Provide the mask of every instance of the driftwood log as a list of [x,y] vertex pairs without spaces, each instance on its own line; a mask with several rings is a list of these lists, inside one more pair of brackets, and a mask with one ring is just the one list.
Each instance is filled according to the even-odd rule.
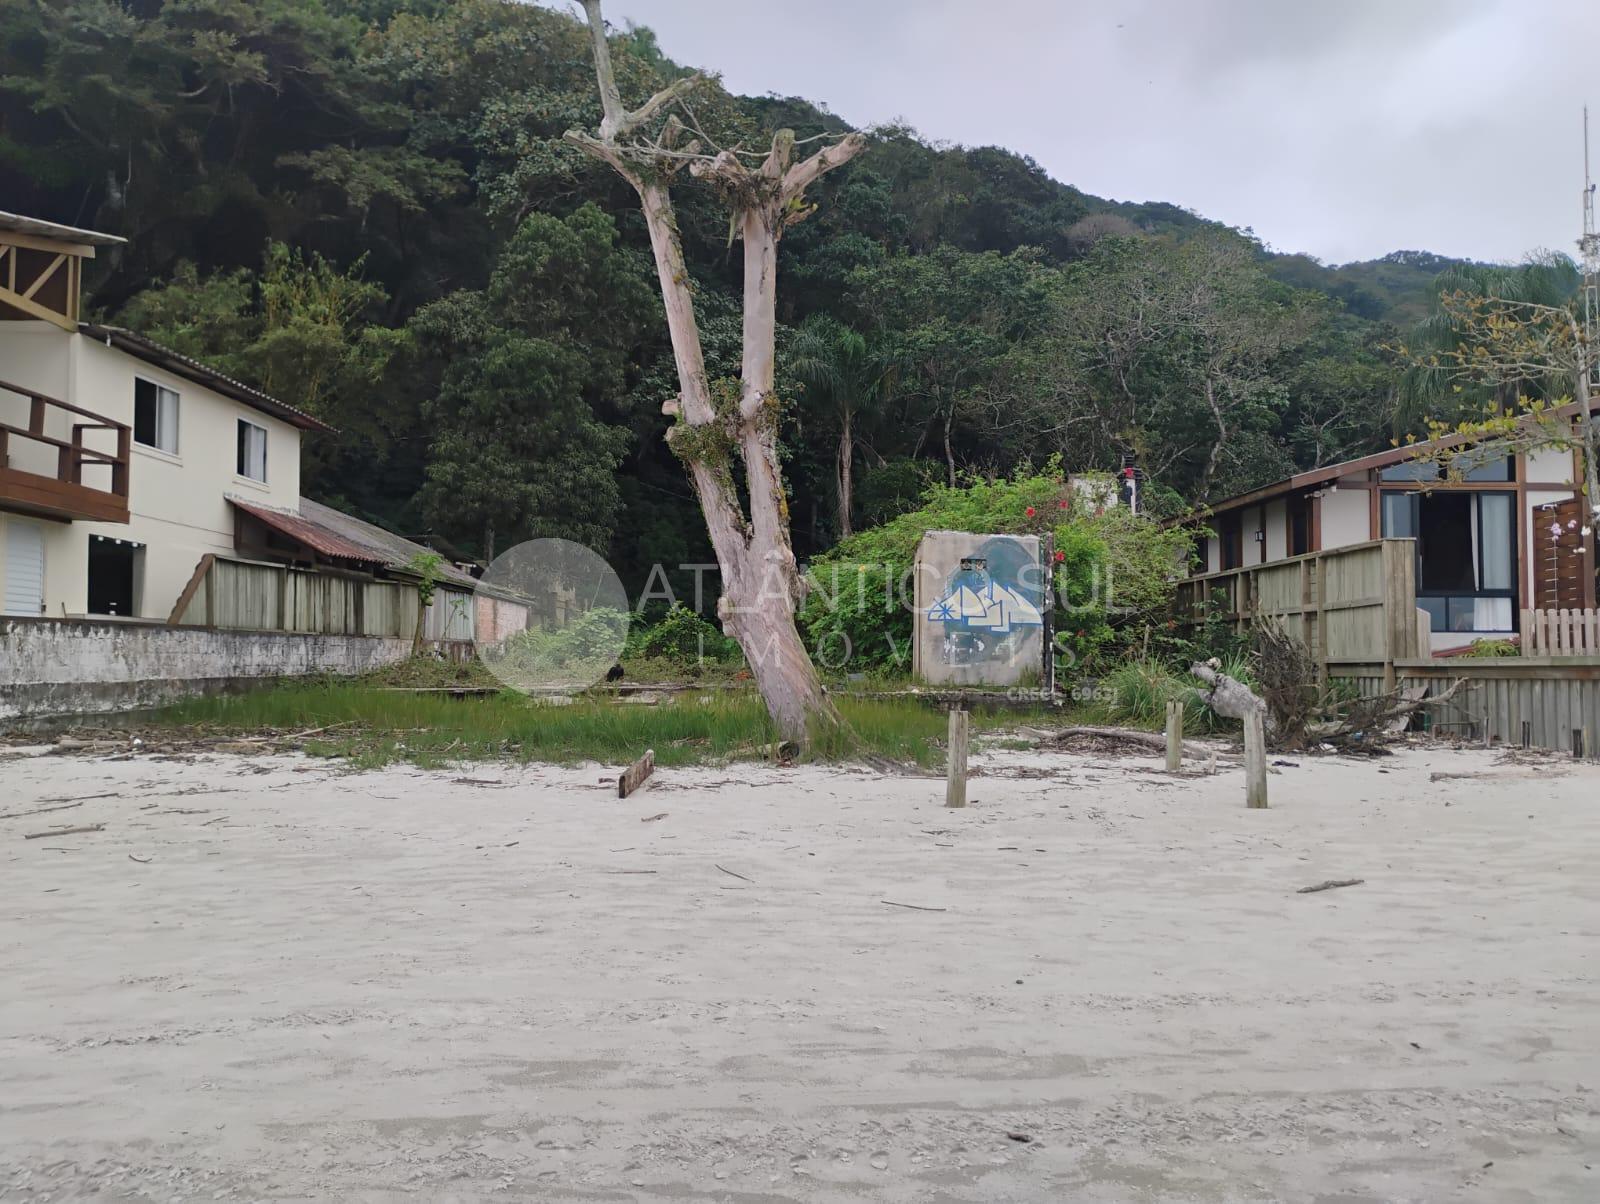
[[1220,661],[1213,658],[1207,661],[1194,663],[1190,669],[1191,674],[1207,684],[1199,694],[1210,709],[1220,717],[1243,721],[1247,714],[1254,712],[1261,713],[1269,740],[1274,736],[1277,725],[1264,700],[1242,683],[1222,672]]
[[1381,695],[1350,700],[1319,688],[1309,703],[1298,695],[1305,691],[1284,688],[1283,684],[1268,692],[1272,702],[1221,671],[1219,660],[1193,663],[1190,672],[1206,685],[1198,694],[1217,715],[1241,721],[1252,711],[1261,713],[1268,743],[1294,749],[1322,743],[1343,751],[1369,753],[1382,751],[1382,745],[1402,733],[1416,711],[1445,705],[1464,687],[1464,680],[1458,679],[1449,688],[1434,697],[1424,697],[1413,687],[1401,687]]

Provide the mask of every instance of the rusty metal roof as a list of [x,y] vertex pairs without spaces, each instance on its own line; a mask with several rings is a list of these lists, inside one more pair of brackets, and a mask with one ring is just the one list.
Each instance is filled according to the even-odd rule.
[[[299,503],[300,515],[339,537],[365,545],[392,568],[403,570],[418,556],[436,550],[340,511],[302,496]],[[447,559],[438,568],[439,576],[471,589],[477,584],[477,579],[459,569]]]
[[388,565],[389,559],[382,551],[350,540],[324,526],[297,514],[243,501],[231,496],[227,499],[236,507],[299,543],[303,544],[326,556],[374,565]]

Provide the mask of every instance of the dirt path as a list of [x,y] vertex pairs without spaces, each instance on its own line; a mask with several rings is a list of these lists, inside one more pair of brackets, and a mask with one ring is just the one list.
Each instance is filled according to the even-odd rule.
[[[1600,1199],[1600,769],[1505,770],[1484,753],[1409,753],[1382,763],[1304,762],[1272,777],[1273,810],[1246,812],[1239,771],[1176,783],[1132,762],[1003,753],[986,760],[1056,775],[975,777],[968,811],[945,811],[940,782],[811,769],[669,770],[624,803],[590,770],[488,767],[343,775],[303,759],[216,757],[186,763],[34,756],[0,761],[0,812],[61,808],[0,821],[0,1198],[333,1199],[520,1197],[563,1200],[1393,1200],[1538,1201]],[[23,841],[23,833],[98,822],[104,831]],[[1365,884],[1303,896],[1295,890],[1334,877]],[[1429,782],[1436,770],[1500,775]]]

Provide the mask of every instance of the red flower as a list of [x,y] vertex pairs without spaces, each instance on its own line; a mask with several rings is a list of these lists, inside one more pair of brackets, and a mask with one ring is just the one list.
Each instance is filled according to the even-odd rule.
[[1063,562],[1065,558],[1065,555],[1063,551],[1057,550],[1054,554],[1054,558],[1057,563]]
[[1025,513],[1030,518],[1035,516],[1036,512],[1035,508],[1031,506],[1026,508]]
[[1058,501],[1058,509],[1062,510],[1066,510],[1069,504],[1067,500],[1063,499]]

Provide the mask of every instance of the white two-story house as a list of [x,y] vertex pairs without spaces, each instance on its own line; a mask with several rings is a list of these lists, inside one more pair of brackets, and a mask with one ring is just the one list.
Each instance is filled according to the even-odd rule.
[[0,612],[8,616],[111,616],[166,620],[203,556],[235,552],[242,505],[291,514],[300,510],[300,441],[303,433],[330,429],[314,417],[130,331],[79,321],[79,284],[83,263],[122,239],[0,212]]

